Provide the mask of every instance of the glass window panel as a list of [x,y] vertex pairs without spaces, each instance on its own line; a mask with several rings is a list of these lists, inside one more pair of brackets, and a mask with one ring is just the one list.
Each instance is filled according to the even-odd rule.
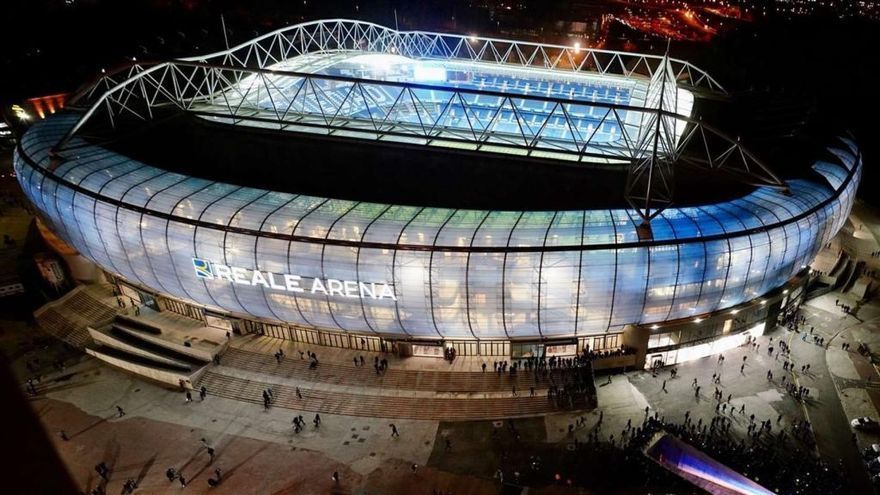
[[505,317],[507,332],[510,337],[532,336],[539,334],[538,321],[538,312],[539,270],[541,259],[541,253],[508,253],[505,264],[504,296],[505,300]]
[[358,281],[365,284],[371,290],[365,290],[363,296],[363,305],[365,316],[371,327],[377,332],[390,333],[403,333],[397,317],[397,303],[390,297],[381,297],[380,284],[389,284],[399,300],[399,293],[401,289],[402,280],[394,279],[401,276],[397,273],[392,273],[392,268],[394,261],[394,251],[387,249],[360,248],[358,260]]
[[[437,331],[434,326],[431,308],[431,301],[432,297],[429,273],[431,253],[420,251],[405,251],[401,250],[396,253],[395,266],[396,278],[395,287],[398,300],[397,307],[401,322],[407,333],[413,335],[434,337],[438,336]],[[443,255],[435,252],[435,258]]]
[[425,245],[429,246],[435,244],[437,234],[442,226],[452,219],[451,218],[455,211],[451,209],[433,208],[424,208],[416,217],[404,230],[400,237],[400,244],[417,245]]
[[513,231],[511,236],[509,245],[515,247],[538,246],[543,246],[550,225],[554,218],[555,212],[541,211],[539,212],[527,212],[523,214]]
[[541,274],[540,326],[542,335],[574,335],[576,331],[575,318],[577,311],[578,287],[580,256],[579,251],[566,251],[544,253]]
[[511,230],[517,222],[520,217],[520,213],[516,212],[502,211],[491,211],[483,222],[473,239],[472,246],[493,246],[506,247],[511,234]]
[[466,279],[467,253],[451,252],[439,252],[434,254],[431,272],[431,277],[434,319],[439,333],[445,337],[457,337],[464,338],[473,337],[467,321],[467,302]]
[[[470,323],[474,333],[479,338],[503,338],[507,335],[504,330],[502,294],[503,253],[472,253],[470,257],[468,279],[470,310]],[[481,237],[480,232],[477,237]]]
[[580,292],[578,314],[577,313],[578,335],[605,332],[608,328],[611,310],[613,305],[612,301],[615,276],[616,255],[615,250],[586,250],[582,252]]
[[472,239],[476,230],[488,215],[488,212],[476,210],[457,210],[450,220],[445,225],[437,235],[436,242],[436,246],[444,246],[467,247],[471,245]]

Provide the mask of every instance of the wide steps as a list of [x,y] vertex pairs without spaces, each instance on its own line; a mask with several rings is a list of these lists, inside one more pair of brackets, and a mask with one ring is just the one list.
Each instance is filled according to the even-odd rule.
[[262,406],[262,391],[270,388],[275,396],[272,406],[303,412],[397,419],[430,420],[488,420],[515,417],[541,415],[558,410],[546,396],[530,396],[481,398],[453,398],[375,395],[337,392],[300,387],[302,399],[297,398],[295,387],[268,383],[223,374],[208,370],[195,382],[195,389],[205,385],[209,395],[254,403]]
[[84,348],[89,341],[87,326],[99,326],[113,319],[117,312],[117,308],[105,304],[99,298],[111,296],[110,289],[104,286],[81,286],[59,300],[48,303],[36,311],[34,315],[37,322],[42,329],[51,335],[78,348]]
[[551,384],[544,376],[521,370],[513,378],[507,373],[499,374],[488,370],[484,372],[472,372],[396,369],[392,366],[379,375],[375,374],[372,361],[367,361],[364,366],[345,365],[338,363],[322,361],[316,369],[309,369],[309,361],[292,356],[284,357],[280,365],[272,355],[235,348],[229,348],[223,356],[223,365],[244,370],[303,381],[326,383],[336,385],[390,388],[401,390],[456,393],[511,392],[515,385],[518,393],[528,393],[530,387],[545,389]]

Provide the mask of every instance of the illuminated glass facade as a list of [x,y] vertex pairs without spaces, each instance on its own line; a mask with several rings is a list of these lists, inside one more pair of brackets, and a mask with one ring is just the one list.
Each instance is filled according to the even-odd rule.
[[[57,234],[105,270],[166,294],[234,313],[326,329],[425,338],[529,338],[600,334],[630,324],[643,324],[693,316],[731,307],[759,296],[784,283],[811,261],[821,246],[836,234],[850,211],[862,169],[856,145],[845,139],[814,167],[816,178],[789,180],[790,195],[765,186],[735,200],[695,207],[665,209],[652,223],[653,241],[640,241],[636,229],[640,218],[628,209],[573,211],[485,211],[377,204],[275,192],[185,176],[136,161],[75,137],[63,161],[50,161],[49,151],[80,117],[68,112],[37,123],[24,135],[15,156],[15,169],[23,190]],[[198,276],[192,258],[239,269],[243,283]],[[314,280],[356,284],[335,293],[308,290]],[[356,288],[360,284],[388,284],[394,297],[375,297]],[[291,290],[282,282],[284,274],[295,274],[303,291]],[[273,276],[273,283],[253,283],[253,269]]]

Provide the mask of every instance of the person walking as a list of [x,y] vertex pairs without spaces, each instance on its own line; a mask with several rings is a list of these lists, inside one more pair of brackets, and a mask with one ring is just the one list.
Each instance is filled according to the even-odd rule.
[[192,396],[190,391],[188,389],[185,393],[185,402],[190,403],[188,402],[192,402]]
[[208,448],[207,446],[207,452],[209,456],[211,464],[214,460],[215,456],[215,450],[214,448],[209,446]]
[[320,415],[317,412],[313,421],[315,428],[316,428],[320,427],[321,421]]
[[177,478],[182,488],[184,488],[187,486],[187,482],[185,478],[182,474],[179,474]]
[[339,484],[339,475],[338,471],[334,471],[331,478],[332,480],[335,484]]
[[297,387],[295,387],[295,392],[298,399],[302,399],[303,397],[299,388]]
[[117,413],[119,418],[123,417],[125,414],[125,412],[121,406],[117,405],[116,406]]
[[666,389],[666,380],[663,380],[661,390],[667,393],[669,392]]
[[391,437],[400,437],[399,432],[395,424],[391,423],[389,425],[392,431],[391,433]]
[[207,390],[205,386],[203,384],[200,388],[200,400],[203,401],[204,401],[207,395]]

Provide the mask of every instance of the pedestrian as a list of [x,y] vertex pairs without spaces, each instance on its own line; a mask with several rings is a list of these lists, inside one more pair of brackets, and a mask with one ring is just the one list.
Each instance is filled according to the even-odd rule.
[[203,401],[204,401],[207,395],[207,390],[205,386],[203,384],[200,388],[200,400]]
[[214,461],[215,453],[215,449],[212,447],[207,447],[207,452],[209,456],[210,460],[210,462],[213,462]]
[[187,483],[185,478],[181,473],[177,478],[181,486],[181,487],[185,488],[187,485]]
[[68,436],[65,431],[63,429],[59,431],[59,435],[62,440],[64,441],[68,441],[70,440]]
[[118,405],[116,405],[116,407],[119,419],[125,415],[125,413],[122,407]]
[[297,387],[295,387],[295,392],[298,399],[302,399],[303,397],[299,388]]
[[360,355],[359,358],[360,362],[360,366],[364,367],[365,361],[363,355]]
[[331,478],[334,483],[337,484],[339,483],[339,476],[338,471],[334,471]]
[[483,364],[482,362],[481,369],[484,374],[485,373],[487,366],[485,362]]
[[389,425],[392,431],[391,433],[391,437],[400,437],[399,432],[395,424],[391,423]]
[[356,368],[358,365],[358,361],[357,357],[353,357],[353,361]]
[[319,427],[321,423],[321,419],[319,414],[317,412],[313,421],[313,422],[316,428],[318,428]]
[[661,389],[665,392],[667,392],[668,393],[666,389],[666,380],[663,380]]
[[512,394],[513,396],[517,396],[516,387],[514,384],[512,387]]
[[450,452],[452,448],[452,444],[450,439],[447,435],[447,437],[445,437],[445,450],[446,452]]
[[177,477],[177,473],[173,467],[169,467],[166,471],[165,474],[169,482],[173,482],[176,477]]
[[530,397],[534,397],[535,395],[535,389],[532,385],[532,387],[530,387]]

